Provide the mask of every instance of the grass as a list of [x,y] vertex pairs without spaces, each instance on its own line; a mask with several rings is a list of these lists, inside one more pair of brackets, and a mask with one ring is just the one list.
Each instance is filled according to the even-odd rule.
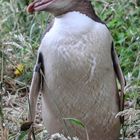
[[[35,63],[36,57],[36,53],[43,33],[47,25],[46,21],[50,20],[50,16],[46,13],[37,13],[33,15],[27,14],[26,9],[27,5],[32,1],[30,0],[0,0],[0,53],[0,64],[1,76],[0,74],[1,82],[1,88],[0,99],[1,103],[0,109],[1,127],[3,123],[5,125],[0,129],[6,132],[2,135],[7,135],[8,138],[11,139],[15,136],[18,129],[16,126],[19,126],[23,121],[27,111],[27,104],[25,106],[24,101],[20,103],[19,99],[16,105],[15,103],[19,98],[20,100],[22,95],[26,98],[24,95],[26,87],[30,85],[33,67]],[[116,49],[119,55],[120,62],[127,81],[127,85],[125,89],[125,103],[126,107],[124,113],[126,117],[125,126],[125,138],[137,138],[140,134],[139,129],[140,131],[140,94],[139,96],[140,90],[140,19],[139,21],[140,13],[140,4],[139,0],[98,0],[92,2],[97,12],[101,19],[105,21],[111,32],[114,39]],[[20,105],[25,107],[26,109],[20,109],[20,117],[18,118],[13,115],[16,111],[12,114],[11,115],[7,109],[14,107],[16,110]],[[23,72],[18,77],[14,72],[17,68],[19,63],[25,67]],[[8,126],[9,119],[14,125]],[[11,101],[6,102],[7,98]],[[17,120],[12,120],[13,117]]]

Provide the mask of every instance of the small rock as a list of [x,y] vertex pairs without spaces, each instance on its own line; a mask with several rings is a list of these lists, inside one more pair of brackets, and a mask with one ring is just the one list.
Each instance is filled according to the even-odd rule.
[[58,133],[51,135],[50,139],[47,140],[80,140],[78,138],[74,137],[73,139],[64,137],[64,135]]

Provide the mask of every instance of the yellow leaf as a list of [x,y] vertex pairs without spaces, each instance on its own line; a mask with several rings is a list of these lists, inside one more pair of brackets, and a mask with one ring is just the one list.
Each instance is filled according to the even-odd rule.
[[14,73],[16,77],[18,77],[22,75],[25,69],[25,65],[22,64],[18,64],[16,68],[15,69]]

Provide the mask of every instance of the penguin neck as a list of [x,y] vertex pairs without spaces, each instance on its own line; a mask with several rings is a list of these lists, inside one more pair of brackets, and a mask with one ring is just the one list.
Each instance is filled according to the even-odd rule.
[[57,17],[58,17],[69,12],[74,12],[72,11],[78,12],[87,16],[97,22],[103,23],[99,17],[97,16],[93,7],[91,4],[91,2],[86,0],[87,1],[83,0],[80,2],[78,2],[78,4],[68,10],[60,12],[62,11],[59,12],[61,13],[57,12],[59,13],[54,16]]
[[65,34],[69,35],[71,34],[76,35],[76,34],[80,35],[78,34],[83,34],[88,32],[92,29],[94,25],[101,24],[93,20],[89,17],[86,15],[76,11],[71,11],[73,12],[69,12],[65,14],[55,17],[53,26],[52,27],[50,30],[50,32],[55,34],[59,33],[59,36],[64,35],[65,37]]

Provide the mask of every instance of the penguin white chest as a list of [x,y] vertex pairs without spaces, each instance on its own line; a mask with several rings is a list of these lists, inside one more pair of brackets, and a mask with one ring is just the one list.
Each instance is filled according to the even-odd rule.
[[[50,77],[49,81],[53,80],[52,76],[55,78],[55,80],[60,76],[66,76],[69,80],[73,78],[77,81],[80,78],[84,76],[90,72],[92,77],[96,70],[99,74],[101,70],[101,68],[105,68],[104,72],[110,68],[111,61],[110,56],[110,52],[112,39],[110,34],[108,30],[105,25],[96,22],[92,20],[86,16],[77,12],[71,12],[64,15],[60,17],[56,18],[54,24],[52,28],[45,36],[43,40],[39,49],[39,51],[43,53],[45,64],[46,73],[50,73],[49,74],[45,76]],[[103,72],[98,76],[102,76]],[[91,77],[88,78],[91,79]]]
[[[47,86],[51,93],[56,97],[62,96],[62,98],[58,99],[58,104],[64,100],[69,106],[79,103],[79,97],[81,101],[93,100],[91,97],[86,100],[82,92],[91,92],[91,89],[96,88],[96,90],[100,90],[104,85],[102,85],[105,75],[109,76],[108,75],[109,72],[111,72],[109,77],[113,75],[113,71],[111,58],[110,53],[112,39],[110,34],[108,30],[105,25],[96,22],[92,20],[86,16],[77,12],[71,12],[56,18],[54,24],[52,28],[45,36],[43,40],[39,49],[39,52],[42,52],[44,59],[44,63]],[[96,91],[95,94],[99,94]],[[96,100],[95,95],[94,100]],[[76,100],[72,99],[75,98]]]

